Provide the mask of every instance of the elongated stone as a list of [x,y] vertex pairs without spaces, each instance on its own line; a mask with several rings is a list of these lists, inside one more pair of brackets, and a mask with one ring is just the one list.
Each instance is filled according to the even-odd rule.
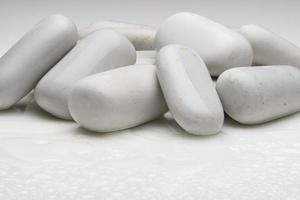
[[112,21],[101,21],[92,24],[89,26],[85,28],[80,30],[79,34],[79,38],[82,39],[89,35],[90,34],[98,30],[113,30],[127,37],[132,43],[135,46],[136,50],[153,50],[155,49],[154,45],[154,41],[156,32],[156,30],[150,27],[141,25],[127,23]]
[[233,69],[226,71],[218,78],[216,87],[226,113],[235,120],[244,124],[257,124],[270,121],[296,112],[300,110],[300,70],[295,67],[289,66],[281,66],[267,66],[245,67]]
[[220,131],[223,125],[224,115],[222,106],[209,73],[205,64],[197,53],[190,48],[179,45],[167,45],[158,51],[157,62],[157,75],[166,101],[171,113],[179,125],[189,133],[197,135],[205,135],[214,134]]
[[108,132],[120,130],[133,127],[150,121],[161,116],[167,111],[167,107],[160,89],[155,72],[156,67],[152,65],[131,65],[133,66],[128,66],[87,77],[78,82],[72,91],[69,100],[69,108],[73,118],[79,125],[87,129],[98,132]]
[[68,96],[75,83],[81,79],[89,75],[128,65],[134,64],[136,61],[136,53],[134,47],[127,38],[120,34],[109,30],[105,30],[101,31],[98,31],[90,35],[83,40],[80,40],[74,48],[55,66],[42,78],[35,89],[34,95],[36,101],[40,107],[57,117],[65,119],[72,119],[68,109],[67,102]]
[[245,25],[240,28],[239,31],[250,43],[253,49],[254,54],[253,65],[288,65],[295,66],[300,68],[300,48],[295,45],[287,40],[276,34],[264,28],[257,25]]
[[204,17],[191,13],[178,13],[168,18],[160,27],[157,32],[155,41],[157,49],[159,49],[168,44],[180,44],[194,49],[201,57],[206,64],[211,75],[214,76],[218,76],[224,71],[231,68],[243,66],[251,66],[253,55],[252,49],[248,41],[237,32]]
[[0,110],[8,108],[12,106],[33,89],[44,74],[58,62],[75,44],[77,40],[77,29],[74,23],[64,16],[60,15],[52,15],[45,18],[36,25],[26,34],[10,49],[0,58]]

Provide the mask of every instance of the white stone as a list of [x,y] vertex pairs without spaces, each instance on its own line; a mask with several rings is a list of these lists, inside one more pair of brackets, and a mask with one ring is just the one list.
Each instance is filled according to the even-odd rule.
[[254,65],[287,65],[296,66],[300,68],[300,48],[295,45],[287,40],[264,28],[257,25],[245,25],[240,28],[239,31],[250,43],[252,46],[254,55],[253,62]]
[[98,31],[79,41],[75,47],[55,66],[41,79],[36,88],[34,93],[35,99],[40,107],[52,114],[63,119],[71,119],[67,104],[67,99],[71,89],[77,81],[89,75],[113,69],[115,68],[133,64],[136,62],[136,55],[134,47],[127,38],[116,32],[108,30],[104,30],[102,31]]
[[74,23],[64,16],[60,15],[51,15],[41,21],[36,25],[25,35],[10,49],[0,58],[0,109],[6,109],[12,106],[33,89],[39,79],[65,55],[75,44],[77,40],[77,29]]
[[269,121],[300,111],[300,70],[295,67],[287,66],[267,66],[245,67],[237,68],[226,71],[217,79],[217,90],[223,105],[225,112],[235,120],[244,124],[257,124]]
[[154,42],[156,31],[156,30],[147,26],[140,25],[127,23],[111,21],[101,21],[93,24],[79,31],[79,38],[82,39],[89,35],[90,34],[98,30],[104,30],[106,29],[113,30],[122,34],[128,38],[133,44],[135,46],[136,50],[153,50],[154,48]]
[[216,76],[220,75],[224,71],[234,67],[247,66],[251,65],[253,56],[252,49],[248,41],[237,32],[204,17],[191,13],[178,13],[168,18],[160,27],[157,32],[155,44],[158,49],[159,49],[168,44],[180,44],[192,48],[199,54],[206,64],[211,75]]
[[98,30],[106,29],[121,28],[136,28],[142,26],[140,25],[129,23],[124,22],[109,20],[102,20],[104,21],[99,21],[91,24],[88,26],[84,28],[79,29],[78,33],[79,37],[79,39],[83,39],[84,38],[90,34]]
[[115,28],[135,28],[139,26],[140,25],[129,23],[124,22],[109,20],[105,20],[101,21],[95,22],[84,28],[79,29],[78,31],[78,35],[81,40],[90,34],[100,29]]
[[137,57],[136,64],[155,64],[156,60],[156,56],[157,52],[155,51],[137,51],[136,54],[137,52]]
[[161,116],[167,111],[167,107],[160,89],[155,72],[156,67],[152,65],[133,65],[90,76],[83,79],[76,84],[71,93],[69,100],[69,108],[73,118],[79,125],[87,129],[98,132],[110,132],[133,127],[155,119]]
[[189,133],[197,135],[205,135],[214,134],[220,131],[222,127],[224,119],[224,114],[222,106],[209,73],[205,64],[198,54],[190,48],[179,45],[167,45],[158,52],[157,59],[157,75],[165,98],[171,113],[179,125]]

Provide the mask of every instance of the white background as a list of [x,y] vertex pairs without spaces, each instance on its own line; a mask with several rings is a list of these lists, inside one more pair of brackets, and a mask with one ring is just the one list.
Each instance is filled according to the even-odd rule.
[[[300,113],[276,121],[258,126],[242,126],[227,118],[222,133],[208,137],[197,137],[189,135],[179,128],[173,120],[167,117],[130,130],[105,134],[92,133],[79,128],[75,123],[56,119],[39,109],[30,95],[14,108],[0,112],[0,200],[23,199],[140,199],[181,199],[235,199],[239,200],[268,199],[300,199]],[[283,0],[247,1],[234,0],[224,1],[219,0],[201,1],[192,0],[178,1],[114,1],[64,1],[60,0],[44,1],[0,1],[0,56],[29,29],[38,21],[49,14],[60,13],[70,17],[80,28],[99,20],[112,19],[150,25],[157,28],[161,21],[173,13],[184,11],[191,11],[227,25],[237,27],[243,24],[256,23],[264,26],[300,45],[300,24],[299,15],[300,1]]]

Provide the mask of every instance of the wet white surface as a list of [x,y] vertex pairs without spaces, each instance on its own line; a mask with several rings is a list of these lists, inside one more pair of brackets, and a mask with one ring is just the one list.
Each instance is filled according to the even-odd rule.
[[298,114],[259,126],[242,126],[233,121],[227,119],[222,133],[212,136],[191,136],[180,129],[168,114],[163,118],[129,130],[105,134],[88,132],[80,128],[73,122],[56,119],[40,109],[29,95],[14,108],[0,112],[0,199],[36,200],[45,199],[171,199],[246,199],[299,199],[300,192],[300,114]]

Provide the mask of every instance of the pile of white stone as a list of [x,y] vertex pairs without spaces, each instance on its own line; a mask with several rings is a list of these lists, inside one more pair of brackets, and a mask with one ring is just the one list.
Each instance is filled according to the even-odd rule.
[[[49,16],[41,21],[9,50],[0,60],[0,109],[8,109],[33,89],[35,100],[40,107],[55,116],[64,119],[74,119],[81,127],[98,132],[109,132],[133,127],[160,117],[169,110],[178,124],[189,133],[197,135],[217,134],[222,128],[224,119],[224,111],[233,119],[243,124],[259,124],[300,111],[300,49],[288,41],[258,25],[247,25],[235,30],[229,28],[193,13],[177,13],[163,22],[158,30],[145,26],[109,21],[95,23],[78,32],[74,23],[64,16],[58,15]],[[142,64],[136,64],[136,51],[157,50],[155,60],[150,59]],[[216,86],[211,77],[218,77]]]

